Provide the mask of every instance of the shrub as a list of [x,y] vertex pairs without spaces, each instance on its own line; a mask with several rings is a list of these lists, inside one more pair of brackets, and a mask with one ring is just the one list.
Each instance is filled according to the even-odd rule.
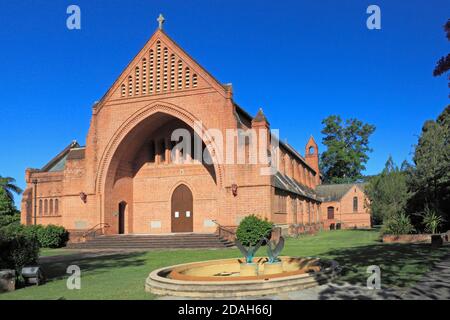
[[396,215],[389,218],[383,226],[382,233],[385,234],[391,234],[395,235],[408,234],[412,233],[414,230],[414,228],[411,222],[409,217],[404,213],[401,213]]
[[8,226],[12,224],[19,225],[20,223],[20,214],[6,215],[1,215],[0,213],[0,228],[2,228]]
[[427,206],[426,206],[424,211],[423,218],[423,223],[425,227],[425,231],[429,232],[433,234],[436,234],[440,226],[443,224],[444,220],[436,211],[431,209]]
[[251,215],[244,218],[240,223],[237,229],[236,235],[238,240],[245,246],[254,246],[259,242],[261,238],[269,236],[271,231],[273,227],[273,223],[266,220],[261,219],[255,215]]
[[41,248],[59,248],[65,246],[68,240],[68,236],[69,234],[65,228],[60,226],[50,225],[46,226],[38,225],[33,225],[27,226],[21,225],[11,224],[1,229],[10,234],[22,234],[30,238],[35,238]]
[[36,263],[39,255],[39,245],[36,238],[25,233],[18,228],[16,230],[4,228],[0,229],[0,269],[15,269],[18,273],[23,266]]
[[48,226],[36,229],[37,234],[37,238],[41,247],[46,248],[59,248],[65,246],[68,239],[68,232],[64,227],[52,225],[48,225]]

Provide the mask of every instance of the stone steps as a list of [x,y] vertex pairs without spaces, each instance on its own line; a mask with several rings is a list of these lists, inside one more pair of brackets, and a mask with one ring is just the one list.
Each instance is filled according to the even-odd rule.
[[190,248],[224,248],[233,247],[233,243],[225,240],[214,234],[175,234],[171,235],[115,235],[99,236],[93,239],[83,243],[68,244],[67,248],[76,249],[167,249]]

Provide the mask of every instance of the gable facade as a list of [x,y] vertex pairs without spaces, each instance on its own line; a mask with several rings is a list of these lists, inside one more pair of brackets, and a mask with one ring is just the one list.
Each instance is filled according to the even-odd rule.
[[[75,143],[64,150],[48,165],[40,169],[26,169],[27,186],[22,202],[22,222],[26,224],[59,224],[74,232],[84,232],[97,228],[106,233],[158,234],[176,232],[215,232],[218,224],[225,226],[236,226],[243,217],[250,214],[256,214],[282,225],[321,225],[321,200],[314,191],[320,181],[318,167],[318,148],[313,139],[308,142],[304,157],[288,144],[280,143],[278,172],[274,175],[261,175],[261,168],[268,166],[260,163],[228,164],[220,160],[221,150],[228,148],[228,140],[223,146],[213,133],[220,133],[224,138],[229,130],[271,129],[262,111],[253,118],[233,101],[232,86],[221,84],[205,70],[159,28],[138,54],[132,60],[100,101],[93,106],[90,127],[84,148]],[[176,129],[183,129],[194,137],[200,137],[202,153],[211,159],[211,163],[205,163],[189,150],[181,152],[175,149],[172,135]],[[237,136],[230,147],[236,154],[239,142]],[[251,143],[245,143],[245,155],[250,154]]]

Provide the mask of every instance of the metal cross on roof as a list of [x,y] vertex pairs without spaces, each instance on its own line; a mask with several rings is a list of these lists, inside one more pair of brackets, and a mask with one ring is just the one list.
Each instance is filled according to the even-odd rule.
[[163,25],[165,21],[165,19],[163,15],[161,13],[158,18],[157,19],[157,20],[159,24],[159,30],[162,30],[163,29]]

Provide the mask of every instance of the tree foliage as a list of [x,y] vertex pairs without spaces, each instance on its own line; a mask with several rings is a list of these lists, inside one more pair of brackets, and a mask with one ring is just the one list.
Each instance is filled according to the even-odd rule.
[[371,211],[374,224],[380,224],[387,221],[391,218],[398,217],[405,212],[406,205],[409,197],[407,182],[407,175],[405,171],[405,164],[403,164],[401,169],[396,166],[391,156],[389,157],[381,174],[370,178],[365,188],[366,193],[369,200],[368,204]]
[[[445,73],[449,70],[450,70],[450,53],[445,56],[440,58],[433,72],[434,77],[435,76],[439,76]],[[444,30],[446,33],[447,38],[450,42],[450,19],[449,19],[444,26]]]
[[4,190],[2,191],[5,192],[7,197],[12,201],[14,201],[14,198],[13,193],[20,194],[22,193],[22,190],[15,184],[16,182],[14,178],[8,177],[2,177],[0,174],[0,190]]
[[363,177],[362,173],[369,158],[368,154],[373,150],[369,146],[369,138],[376,128],[372,125],[363,123],[362,121],[355,119],[349,119],[344,122],[340,116],[332,115],[321,121],[324,126],[322,133],[324,137],[321,142],[328,148],[321,154],[321,172],[323,173],[325,181],[331,183],[336,183],[353,182]]
[[254,246],[259,243],[260,240],[265,237],[269,237],[271,231],[273,227],[273,224],[265,219],[261,219],[255,215],[249,215],[242,219],[237,229],[236,235],[238,240],[245,246]]
[[425,122],[415,150],[413,160],[415,165],[409,169],[408,184],[413,195],[408,204],[408,208],[410,212],[420,213],[425,211],[427,206],[432,210],[443,216],[444,220],[448,221],[450,209],[450,106],[447,106],[437,119],[436,121],[429,120]]
[[414,232],[414,227],[412,223],[411,222],[410,217],[405,213],[403,212],[388,218],[385,222],[382,229],[382,233],[385,234],[391,234],[396,235],[409,234]]

